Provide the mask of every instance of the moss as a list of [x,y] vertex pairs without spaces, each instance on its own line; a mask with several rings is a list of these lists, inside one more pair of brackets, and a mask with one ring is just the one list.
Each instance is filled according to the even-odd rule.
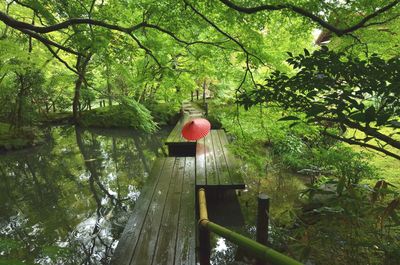
[[72,123],[73,119],[73,115],[72,112],[59,112],[55,113],[51,112],[40,117],[39,121],[46,124],[67,124]]
[[24,127],[20,132],[16,133],[10,130],[10,125],[6,123],[0,123],[0,151],[6,151],[17,150],[30,147],[36,146],[41,144],[45,142],[45,138],[44,134],[34,127]]

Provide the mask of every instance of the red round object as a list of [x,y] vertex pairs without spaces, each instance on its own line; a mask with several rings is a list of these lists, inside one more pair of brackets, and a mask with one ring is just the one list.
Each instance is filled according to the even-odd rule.
[[183,126],[182,131],[182,135],[185,139],[190,140],[197,140],[202,138],[206,136],[209,132],[211,128],[211,125],[209,121],[203,118],[197,118],[188,122]]

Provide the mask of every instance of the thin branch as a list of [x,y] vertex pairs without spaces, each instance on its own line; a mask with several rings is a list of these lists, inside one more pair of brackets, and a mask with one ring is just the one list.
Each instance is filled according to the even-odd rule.
[[374,25],[373,23],[367,24],[367,22],[386,12],[391,9],[395,6],[400,3],[400,0],[396,0],[366,16],[354,25],[343,29],[338,28],[316,15],[309,11],[297,6],[291,4],[263,5],[258,6],[254,7],[245,7],[237,5],[229,0],[221,0],[219,1],[230,8],[242,13],[251,14],[263,11],[275,11],[287,9],[302,16],[310,19],[324,28],[325,28],[336,34],[337,36],[341,36],[352,32],[364,27]]
[[54,51],[50,45],[43,43],[53,56],[59,61],[63,64],[70,70],[79,76],[81,74],[74,69],[64,60],[59,56],[58,55],[56,51]]
[[369,127],[363,126],[360,124],[352,121],[348,119],[341,119],[325,117],[316,117],[317,120],[322,120],[337,123],[341,123],[349,127],[360,131],[368,135],[380,140],[397,149],[400,149],[400,141],[397,140],[377,131],[376,129]]
[[253,57],[257,59],[263,64],[265,63],[259,57],[248,51],[242,43],[224,31],[220,28],[213,22],[209,19],[186,0],[184,0],[185,4],[190,7],[193,11],[205,21],[213,27],[213,28],[226,37],[231,40],[239,46],[245,54],[251,55]]
[[146,52],[146,54],[148,54],[156,63],[159,67],[160,69],[163,68],[159,61],[158,60],[154,55],[151,50],[144,46],[137,37],[132,34],[129,34],[129,37],[130,35],[132,39],[136,42],[138,46]]
[[368,148],[368,149],[372,149],[376,151],[380,152],[397,159],[400,160],[400,155],[398,155],[387,150],[370,144],[356,141],[354,140],[338,136],[325,131],[322,133],[332,138],[336,139],[340,141],[345,142],[351,145],[356,145]]
[[38,34],[37,33],[30,30],[24,29],[17,29],[20,31],[38,40],[44,44],[50,45],[58,48],[59,49],[75,55],[80,55],[80,53],[67,47],[61,45]]
[[41,24],[44,25],[43,21],[41,17],[39,15],[40,12],[36,9],[35,8],[28,5],[18,0],[14,0],[13,2],[17,3],[17,4],[29,9],[31,9],[38,18]]
[[[219,45],[227,41],[212,42],[206,41],[187,41],[183,40],[177,36],[172,32],[157,25],[148,23],[144,21],[140,23],[134,25],[130,27],[123,27],[116,25],[110,24],[102,21],[94,20],[90,18],[73,18],[57,24],[49,26],[37,26],[17,20],[0,11],[0,20],[4,22],[7,25],[11,27],[27,34],[33,37],[32,34],[36,33],[36,38],[38,40],[66,51],[66,47],[60,48],[60,45],[54,44],[49,43],[49,40],[41,36],[37,33],[44,34],[53,32],[68,28],[75,25],[81,25],[98,26],[117,31],[125,33],[131,35],[135,31],[141,28],[151,28],[168,35],[178,42],[184,44],[188,46],[197,44],[212,45],[221,48],[225,48]],[[239,44],[241,48],[245,50],[243,46],[239,42],[235,40],[235,42]],[[232,41],[235,38],[229,37]],[[76,54],[76,52],[72,52],[70,53]],[[257,57],[253,53],[252,56]]]

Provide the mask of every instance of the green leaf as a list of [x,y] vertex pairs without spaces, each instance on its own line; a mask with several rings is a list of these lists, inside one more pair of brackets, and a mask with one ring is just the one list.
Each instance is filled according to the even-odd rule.
[[321,104],[314,104],[314,106],[313,104],[309,110],[308,109],[307,116],[316,116],[318,114],[323,112],[327,110],[325,106]]
[[377,126],[381,126],[387,123],[388,119],[392,116],[390,114],[386,113],[381,113],[383,114],[379,114],[377,117]]
[[352,114],[351,113],[350,118],[353,119],[354,121],[361,122],[365,122],[365,114],[360,112],[356,112]]
[[376,116],[375,106],[374,108],[374,106],[370,106],[370,107],[366,109],[365,114],[365,121],[368,123],[375,120]]
[[300,122],[295,122],[291,124],[290,124],[289,128],[291,128],[300,124]]
[[287,116],[282,118],[281,118],[277,121],[286,121],[295,120],[299,120],[301,119],[295,116]]

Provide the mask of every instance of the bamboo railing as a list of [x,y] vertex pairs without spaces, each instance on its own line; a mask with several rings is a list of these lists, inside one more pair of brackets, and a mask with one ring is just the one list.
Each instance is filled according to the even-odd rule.
[[[205,192],[204,188],[200,188],[198,192],[199,210],[199,214],[200,218],[199,222],[200,230],[200,251],[206,249],[206,252],[209,251],[209,234],[206,233],[212,232],[220,236],[241,247],[243,250],[257,258],[259,261],[266,262],[273,265],[303,265],[299,262],[268,247],[261,244],[251,239],[237,233],[217,224],[212,222],[208,219],[208,215]],[[200,257],[200,264],[208,264],[207,259]]]

